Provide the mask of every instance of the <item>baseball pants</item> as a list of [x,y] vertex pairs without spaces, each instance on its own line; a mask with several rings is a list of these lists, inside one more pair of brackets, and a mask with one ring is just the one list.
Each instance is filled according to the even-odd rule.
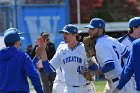
[[92,88],[95,87],[91,84],[87,84],[89,85],[79,86],[66,86],[64,92],[67,93],[95,93],[95,89]]
[[53,89],[52,93],[66,93],[64,91],[66,84],[63,82],[54,82],[53,85]]
[[[119,80],[114,82],[107,81],[106,85],[105,86],[104,93],[112,93],[114,89],[115,89],[119,82]],[[128,83],[121,89],[122,90],[117,93],[134,93],[130,90],[132,90],[130,86],[131,86],[131,83],[130,82],[126,82]]]

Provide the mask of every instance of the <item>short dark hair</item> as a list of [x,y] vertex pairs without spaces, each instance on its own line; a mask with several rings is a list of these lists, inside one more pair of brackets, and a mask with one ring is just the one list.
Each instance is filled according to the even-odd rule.
[[105,28],[103,28],[103,34],[105,34]]
[[43,32],[39,35],[42,36],[48,36],[50,35],[46,32]]
[[128,34],[134,33],[133,32],[133,28],[138,28],[140,26],[135,26],[133,27],[132,27],[129,29]]

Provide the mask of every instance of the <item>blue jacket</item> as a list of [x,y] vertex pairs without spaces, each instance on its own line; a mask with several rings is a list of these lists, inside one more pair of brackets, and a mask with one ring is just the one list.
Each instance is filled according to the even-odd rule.
[[29,85],[27,79],[28,76],[29,78],[34,86],[34,87],[37,92],[38,93],[43,93],[43,92],[39,76],[36,69],[35,68],[32,61],[29,56],[28,54],[18,51],[17,48],[13,47],[7,47],[1,50],[0,51],[0,93],[6,93],[4,92],[12,93],[12,91],[18,91],[18,93],[22,92],[23,93],[29,93]]
[[121,78],[117,87],[117,89],[122,89],[122,88],[130,79],[134,72],[136,84],[136,90],[140,91],[140,71],[139,73],[140,69],[140,39],[137,39],[133,42],[132,51],[128,59],[126,66],[125,65],[122,73],[121,76]]

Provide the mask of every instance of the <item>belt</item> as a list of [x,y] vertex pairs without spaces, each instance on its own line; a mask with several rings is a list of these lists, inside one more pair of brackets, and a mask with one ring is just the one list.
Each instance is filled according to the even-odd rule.
[[112,82],[115,82],[119,80],[119,78],[117,77],[113,79],[112,78]]
[[79,87],[89,85],[91,83],[87,83],[87,84],[79,86],[71,86],[74,87]]

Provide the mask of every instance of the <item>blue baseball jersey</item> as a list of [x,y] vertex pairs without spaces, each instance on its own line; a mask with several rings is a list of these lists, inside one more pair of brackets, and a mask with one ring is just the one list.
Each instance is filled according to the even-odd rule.
[[126,57],[130,54],[127,53],[129,53],[125,46],[118,42],[118,40],[114,38],[110,37],[106,35],[101,35],[103,36],[98,37],[96,42],[97,42],[95,46],[96,52],[97,61],[98,61],[102,69],[107,63],[111,63],[113,62],[115,66],[115,69],[112,70],[105,73],[104,74],[107,79],[112,79],[117,77],[121,75],[122,70],[121,63],[121,58],[122,56]]

